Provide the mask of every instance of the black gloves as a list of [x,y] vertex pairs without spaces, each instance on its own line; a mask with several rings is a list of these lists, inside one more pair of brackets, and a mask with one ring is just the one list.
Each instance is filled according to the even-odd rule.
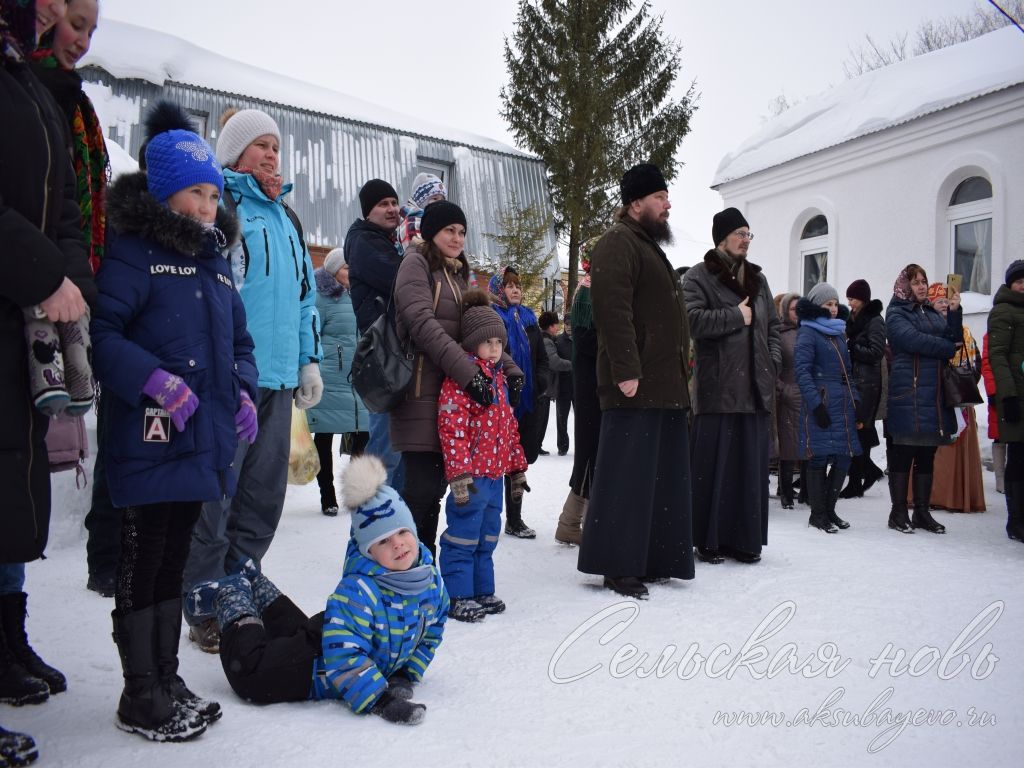
[[488,407],[493,403],[492,380],[481,371],[477,371],[473,378],[465,388],[466,394],[475,402],[484,407]]
[[1003,420],[1009,424],[1015,424],[1019,422],[1021,417],[1019,400],[1017,396],[1004,397],[1002,401],[1003,409]]
[[824,403],[819,403],[819,405],[814,408],[813,412],[817,425],[822,429],[826,429],[830,426],[831,422],[827,409]]
[[404,672],[400,670],[391,675],[388,679],[388,686],[387,691],[393,698],[407,701],[411,699],[413,695],[413,682]]
[[508,378],[508,394],[509,404],[514,408],[518,406],[524,384],[524,380],[522,376],[514,376]]
[[399,724],[412,725],[419,724],[424,718],[426,709],[425,705],[415,703],[398,697],[389,691],[385,691],[373,705],[371,712],[380,716],[389,722]]

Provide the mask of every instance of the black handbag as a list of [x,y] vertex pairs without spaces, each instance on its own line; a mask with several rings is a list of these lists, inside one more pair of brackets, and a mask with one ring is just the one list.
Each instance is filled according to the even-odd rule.
[[349,380],[369,411],[376,414],[387,413],[401,403],[412,379],[414,357],[411,340],[403,343],[398,334],[392,317],[382,299],[378,297],[376,301],[384,309],[381,314],[359,339],[353,356]]
[[942,370],[942,385],[946,407],[957,407],[981,404],[983,400],[978,389],[973,369],[969,367],[954,366],[947,363]]

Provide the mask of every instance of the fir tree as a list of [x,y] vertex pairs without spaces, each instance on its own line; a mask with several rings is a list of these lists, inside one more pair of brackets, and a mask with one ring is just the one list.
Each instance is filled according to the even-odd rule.
[[500,234],[485,233],[486,237],[495,242],[501,251],[501,260],[499,268],[509,265],[514,266],[519,275],[523,290],[523,303],[537,310],[542,306],[545,292],[544,276],[554,256],[554,249],[547,247],[546,239],[552,225],[551,218],[546,216],[535,203],[522,208],[516,195],[512,191],[508,205],[497,213],[496,222]]
[[680,68],[680,45],[663,34],[661,16],[651,16],[649,3],[632,0],[520,0],[516,28],[511,42],[506,38],[504,54],[510,81],[501,91],[502,113],[519,143],[542,158],[548,167],[556,229],[569,240],[569,296],[573,295],[577,279],[579,245],[608,225],[618,200],[618,183],[625,170],[639,162],[655,162],[670,181],[678,171],[674,155],[688,130],[695,103],[693,84],[680,99],[669,98]]

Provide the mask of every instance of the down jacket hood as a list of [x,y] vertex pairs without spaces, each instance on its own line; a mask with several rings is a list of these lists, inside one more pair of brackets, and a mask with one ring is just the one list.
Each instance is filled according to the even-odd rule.
[[[188,217],[176,213],[153,197],[148,191],[145,172],[137,172],[119,177],[109,188],[107,194],[107,214],[109,223],[118,233],[135,235],[152,240],[162,246],[186,255],[193,255],[203,250],[209,231],[198,222]],[[229,246],[239,238],[238,219],[221,207],[217,211],[215,225],[224,235]]]

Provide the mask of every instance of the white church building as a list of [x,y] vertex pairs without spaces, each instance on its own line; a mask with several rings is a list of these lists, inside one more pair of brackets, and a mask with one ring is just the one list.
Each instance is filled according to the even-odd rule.
[[712,185],[722,195],[725,205],[740,208],[756,235],[750,258],[764,267],[774,293],[792,290],[804,293],[818,281],[827,280],[843,295],[850,282],[861,277],[872,285],[872,295],[887,304],[897,272],[911,261],[925,267],[931,282],[945,282],[948,273],[962,275],[965,319],[981,339],[987,313],[1009,263],[1024,256],[1024,33],[1012,26],[954,46],[909,59],[847,81],[782,113],[722,160]]

